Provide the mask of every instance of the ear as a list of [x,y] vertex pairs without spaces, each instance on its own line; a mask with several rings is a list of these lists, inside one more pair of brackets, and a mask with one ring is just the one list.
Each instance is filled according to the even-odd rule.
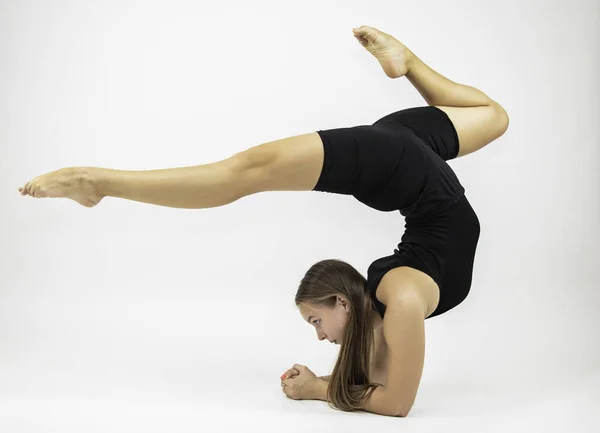
[[344,309],[348,312],[350,311],[350,308],[349,301],[343,298],[338,295],[337,298],[342,305],[343,305]]

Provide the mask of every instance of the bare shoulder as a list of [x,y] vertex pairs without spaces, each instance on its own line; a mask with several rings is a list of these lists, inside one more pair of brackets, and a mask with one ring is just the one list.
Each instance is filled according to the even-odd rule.
[[402,266],[389,270],[381,280],[376,290],[376,298],[381,302],[387,306],[392,300],[402,292],[411,291],[420,295],[427,307],[425,317],[428,317],[438,307],[440,296],[439,286],[430,276],[423,272],[414,268],[407,266]]

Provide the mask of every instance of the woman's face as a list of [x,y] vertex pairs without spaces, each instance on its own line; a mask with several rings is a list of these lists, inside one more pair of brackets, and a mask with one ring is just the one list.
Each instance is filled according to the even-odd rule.
[[321,305],[317,305],[310,303],[304,303],[299,306],[300,313],[305,321],[315,328],[319,340],[327,340],[336,344],[340,344],[343,340],[345,327],[350,310],[348,301],[344,297],[337,296],[335,305],[332,309]]

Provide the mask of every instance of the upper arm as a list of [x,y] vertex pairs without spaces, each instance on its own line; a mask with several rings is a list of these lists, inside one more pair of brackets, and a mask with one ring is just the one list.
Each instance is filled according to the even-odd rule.
[[388,301],[383,321],[383,331],[388,349],[387,379],[385,388],[386,398],[393,410],[401,416],[406,416],[414,403],[421,378],[424,364],[425,348],[425,333],[424,326],[426,302],[418,290],[404,289]]

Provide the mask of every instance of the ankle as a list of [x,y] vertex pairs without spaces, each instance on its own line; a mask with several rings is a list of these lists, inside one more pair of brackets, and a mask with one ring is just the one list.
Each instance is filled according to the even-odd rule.
[[407,58],[406,64],[408,69],[406,76],[411,73],[411,69],[415,63],[419,60],[417,57],[410,49],[406,48],[406,52]]
[[81,167],[81,173],[82,179],[92,185],[97,194],[103,197],[110,196],[112,191],[111,184],[112,170],[102,168],[94,167]]

